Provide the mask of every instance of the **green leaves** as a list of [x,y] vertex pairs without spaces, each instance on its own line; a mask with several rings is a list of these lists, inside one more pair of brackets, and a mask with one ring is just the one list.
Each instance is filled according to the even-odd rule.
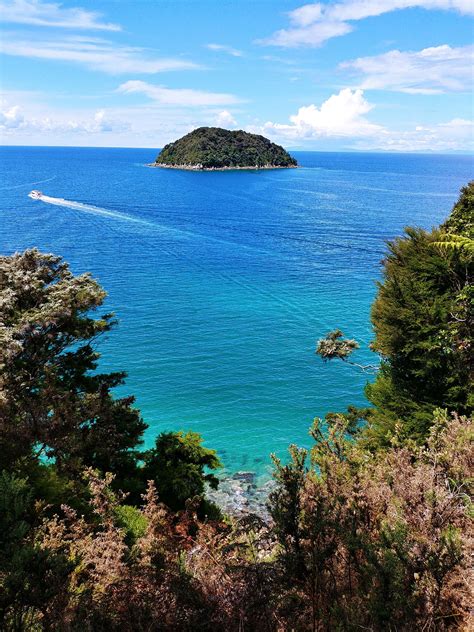
[[376,407],[369,432],[377,443],[393,436],[397,424],[405,427],[407,436],[423,441],[431,424],[433,410],[439,406],[462,414],[469,413],[472,388],[472,376],[470,370],[473,360],[472,331],[473,327],[472,288],[474,242],[471,230],[474,207],[473,182],[463,189],[461,197],[450,218],[442,228],[449,228],[450,233],[437,229],[430,232],[412,228],[406,229],[406,235],[389,243],[389,253],[384,262],[384,277],[372,308],[372,320],[376,336],[372,347],[384,357],[384,370],[367,389],[367,396]]
[[316,353],[322,357],[325,361],[336,358],[345,360],[352,354],[355,349],[359,348],[359,344],[356,340],[343,338],[344,334],[341,330],[337,329],[330,332],[323,338],[318,341],[317,346]]
[[9,468],[25,459],[39,459],[38,452],[52,459],[58,469],[77,479],[83,466],[94,466],[104,471],[113,470],[117,475],[117,481],[122,483],[136,468],[136,458],[132,451],[139,445],[145,425],[133,406],[133,398],[114,399],[110,390],[124,382],[125,373],[97,374],[99,355],[94,347],[95,339],[114,325],[113,314],[105,314],[97,319],[90,314],[102,305],[106,293],[89,274],[74,276],[61,258],[32,249],[9,257],[0,257],[0,456],[3,466]]
[[218,483],[218,478],[207,470],[213,471],[222,466],[215,451],[204,447],[202,438],[198,433],[169,432],[158,435],[154,448],[144,453],[144,461],[143,474],[144,480],[154,480],[160,500],[174,510],[183,509],[187,500],[197,497],[203,498],[206,483],[216,490]]

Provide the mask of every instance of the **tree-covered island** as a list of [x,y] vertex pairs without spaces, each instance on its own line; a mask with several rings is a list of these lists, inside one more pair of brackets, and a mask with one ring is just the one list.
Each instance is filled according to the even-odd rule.
[[282,147],[272,142],[263,136],[249,133],[241,130],[233,131],[215,127],[200,127],[179,139],[166,145],[157,157],[153,166],[194,170],[260,169],[288,168],[297,166],[297,161]]

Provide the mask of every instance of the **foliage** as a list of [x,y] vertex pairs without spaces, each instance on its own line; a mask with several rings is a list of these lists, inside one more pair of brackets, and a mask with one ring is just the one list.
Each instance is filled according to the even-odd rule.
[[133,405],[134,397],[115,398],[111,390],[124,383],[125,373],[102,373],[98,371],[99,354],[95,348],[95,341],[114,325],[111,313],[95,319],[90,314],[102,306],[106,292],[88,275],[74,276],[60,257],[29,250],[9,257],[0,257],[0,466],[28,478],[36,496],[56,506],[66,501],[78,509],[84,510],[84,492],[82,474],[85,467],[92,467],[104,473],[113,471],[115,487],[130,493],[131,503],[138,503],[149,479],[160,478],[159,490],[174,507],[183,507],[186,500],[196,495],[203,496],[205,482],[217,485],[215,477],[204,473],[204,467],[215,469],[219,464],[214,452],[203,448],[199,435],[164,435],[158,438],[156,447],[145,454],[143,468],[139,450],[146,425]]
[[126,536],[128,536],[129,541],[133,543],[135,542],[146,533],[147,525],[147,521],[144,515],[139,510],[139,509],[131,505],[118,505],[115,510],[115,514],[118,526],[124,529]]
[[88,314],[102,305],[106,292],[88,275],[74,276],[60,257],[40,253],[36,250],[28,250],[23,253],[0,258],[0,449],[2,466],[12,468],[32,459],[37,461],[45,457],[53,461],[58,471],[77,478],[85,465],[116,472],[122,480],[132,473],[135,467],[134,449],[140,444],[142,433],[146,426],[133,406],[133,397],[115,399],[110,390],[123,383],[125,373],[97,373],[98,354],[93,345],[98,336],[110,330],[113,324],[112,315],[106,314],[96,320]]
[[396,425],[403,426],[406,437],[423,440],[428,432],[434,408],[441,407],[464,414],[471,410],[473,348],[472,343],[472,283],[473,266],[461,249],[441,249],[433,246],[444,236],[438,231],[427,232],[417,229],[407,229],[406,236],[389,244],[390,251],[384,266],[384,277],[372,309],[372,319],[376,336],[372,347],[383,356],[382,369],[374,383],[367,387],[367,396],[376,408],[370,431],[376,442],[386,443],[394,433]]
[[[372,308],[372,319],[375,335],[371,348],[381,355],[381,364],[374,382],[367,385],[366,394],[373,407],[365,434],[366,442],[374,448],[389,445],[394,438],[424,442],[429,431],[435,408],[440,407],[463,414],[470,414],[473,407],[473,383],[474,347],[472,343],[474,289],[472,283],[474,268],[473,251],[474,181],[462,189],[459,200],[444,225],[430,232],[407,227],[405,235],[388,244],[389,251],[384,261],[383,280],[378,286],[378,293]],[[340,359],[363,369],[376,369],[373,365],[361,366],[348,359],[358,346],[357,341],[344,339],[341,331],[336,329],[318,342],[317,353],[325,360]]]
[[443,251],[455,251],[464,253],[471,258],[474,254],[474,239],[464,236],[451,233],[443,233],[441,236],[439,241],[433,243],[433,245]]
[[280,146],[273,143],[261,135],[250,134],[241,130],[233,131],[212,127],[201,127],[172,143],[165,146],[156,159],[156,163],[172,166],[197,166],[203,168],[243,167],[268,166],[289,167],[296,166],[297,162]]
[[[272,497],[273,507],[281,505],[280,498],[290,499],[290,508],[273,513],[283,552],[283,560],[292,564],[297,551],[300,567],[299,580],[286,583],[285,601],[294,603],[292,626],[297,630],[369,629],[373,630],[462,629],[469,619],[470,575],[468,558],[472,545],[472,525],[469,514],[469,493],[472,482],[472,424],[466,419],[456,417],[448,422],[446,415],[440,414],[434,421],[427,449],[400,447],[374,456],[346,437],[347,427],[342,417],[323,431],[322,421],[316,420],[312,433],[316,443],[311,454],[311,468],[299,478],[297,495],[292,477],[278,475],[279,487]],[[293,534],[288,546],[288,532]]]
[[65,581],[71,569],[67,559],[42,549],[35,544],[32,530],[35,520],[32,494],[26,480],[4,471],[0,476],[0,628],[6,630],[22,631],[35,629],[37,620],[40,616],[46,629],[53,624],[51,609],[64,607],[64,594],[62,590]]
[[337,358],[345,361],[359,346],[358,342],[356,340],[343,338],[344,334],[341,330],[337,329],[330,332],[323,338],[318,341],[317,346],[316,353],[325,361]]
[[[441,632],[468,628],[473,585],[469,559],[473,541],[470,496],[472,492],[472,422],[456,415],[451,419],[438,410],[426,447],[398,447],[373,455],[348,436],[348,423],[344,416],[332,417],[328,426],[317,419],[312,429],[314,444],[309,460],[306,451],[291,448],[292,460],[286,466],[276,460],[276,487],[269,500],[274,526],[269,526],[251,515],[231,524],[199,522],[192,503],[176,514],[159,503],[154,483],[150,482],[141,508],[125,509],[120,496],[113,489],[113,476],[100,477],[92,469],[86,470],[91,521],[65,505],[57,515],[38,516],[34,524],[14,530],[23,545],[21,563],[16,556],[13,567],[1,566],[0,624],[4,630],[112,630],[197,630],[222,632],[261,629],[269,632],[368,629],[378,632],[423,629]],[[26,493],[25,482],[10,478],[0,484],[0,491],[12,486],[13,499]],[[22,524],[26,522],[28,499],[9,504],[20,509],[12,518]],[[130,515],[141,526],[130,538]]]
[[440,228],[445,232],[460,235],[464,235],[470,239],[474,239],[474,180],[469,182],[466,186],[461,189],[460,196],[451,213],[448,219]]
[[144,453],[144,460],[143,475],[146,480],[154,480],[160,499],[169,507],[174,510],[184,509],[187,500],[196,497],[203,497],[206,483],[216,490],[219,480],[211,473],[206,473],[205,470],[215,470],[222,466],[215,451],[202,446],[202,438],[196,433],[170,432],[163,433],[157,437],[154,448]]

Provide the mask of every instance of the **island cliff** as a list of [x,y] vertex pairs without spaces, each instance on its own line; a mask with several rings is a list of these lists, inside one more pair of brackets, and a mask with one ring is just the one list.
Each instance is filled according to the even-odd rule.
[[297,166],[297,161],[282,147],[262,136],[241,131],[234,131],[213,127],[201,127],[184,136],[176,141],[165,146],[157,157],[154,166],[196,170],[256,169],[288,168]]

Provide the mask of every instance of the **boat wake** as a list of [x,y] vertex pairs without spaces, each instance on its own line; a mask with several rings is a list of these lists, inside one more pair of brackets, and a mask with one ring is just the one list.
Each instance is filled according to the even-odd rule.
[[37,199],[45,203],[68,208],[79,211],[89,213],[106,217],[125,222],[130,222],[147,226],[154,226],[154,224],[145,220],[131,216],[126,214],[87,204],[49,196],[42,194]]
[[[244,246],[218,238],[195,233],[191,231],[169,227],[142,219],[131,216],[127,214],[83,203],[45,195],[40,191],[31,191],[28,197],[48,204],[68,208],[74,211],[87,213],[124,222],[132,223],[151,228],[162,233],[171,233],[175,237],[187,239],[202,239],[207,241],[216,242],[239,247],[265,254],[265,252],[251,246]],[[229,282],[242,287],[248,291],[255,293],[265,298],[278,303],[291,312],[292,319],[307,323],[307,313],[290,301],[265,290],[257,289],[252,283],[246,283],[220,271],[217,275]],[[191,265],[201,269],[201,265],[194,260],[190,260],[174,250],[169,250],[162,247],[161,249],[171,256],[188,260]],[[110,231],[114,232],[117,230],[109,227]]]

